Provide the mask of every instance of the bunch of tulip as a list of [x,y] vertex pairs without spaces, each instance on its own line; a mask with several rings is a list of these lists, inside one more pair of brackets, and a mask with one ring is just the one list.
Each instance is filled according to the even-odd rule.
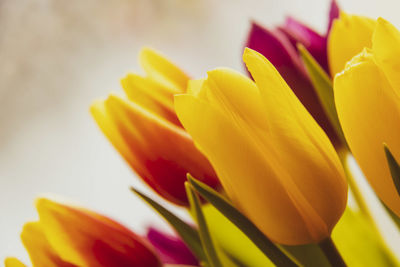
[[[177,236],[168,235],[151,228],[145,236],[138,235],[113,220],[82,208],[47,199],[37,200],[39,221],[26,223],[20,236],[34,266],[205,266],[209,267],[318,266],[399,266],[399,256],[385,241],[362,191],[349,170],[348,158],[354,156],[370,184],[395,223],[400,221],[400,110],[400,31],[381,17],[377,20],[345,13],[332,1],[326,34],[321,35],[293,18],[288,18],[284,25],[271,30],[253,23],[242,58],[249,73],[245,74],[226,68],[210,70],[205,78],[193,79],[159,53],[146,47],[140,52],[139,61],[146,75],[129,74],[121,80],[126,97],[111,94],[107,99],[94,102],[91,107],[91,113],[103,132],[140,178],[165,200],[186,209],[193,218],[193,222],[185,222],[155,200],[132,187],[131,191],[144,200],[170,224]],[[14,257],[5,260],[6,267],[26,266]],[[355,198],[352,206],[347,203],[348,192]]]

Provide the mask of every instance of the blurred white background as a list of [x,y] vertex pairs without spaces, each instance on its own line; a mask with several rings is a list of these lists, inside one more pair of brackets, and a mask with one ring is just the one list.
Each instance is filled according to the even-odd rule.
[[[24,221],[36,219],[33,199],[43,193],[51,193],[71,199],[82,205],[113,217],[141,233],[149,223],[164,226],[163,222],[144,204],[129,192],[128,187],[134,185],[146,189],[98,129],[88,112],[88,107],[94,98],[104,97],[112,90],[120,90],[119,81],[129,70],[138,71],[137,52],[144,45],[156,48],[168,56],[194,77],[203,76],[207,70],[220,66],[242,70],[241,55],[250,19],[255,19],[268,27],[283,22],[285,15],[291,14],[321,31],[326,28],[329,0],[113,0],[72,0],[68,1],[52,0],[0,0],[0,262],[8,255],[15,255],[27,262],[27,256],[19,240],[19,235]],[[381,16],[400,26],[399,0],[338,0],[340,6],[346,11],[375,17]]]

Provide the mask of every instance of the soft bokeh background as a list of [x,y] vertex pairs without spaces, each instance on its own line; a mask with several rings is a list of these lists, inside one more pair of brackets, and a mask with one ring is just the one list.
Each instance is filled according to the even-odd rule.
[[[207,70],[221,66],[242,70],[241,53],[251,18],[268,25],[274,25],[283,21],[286,14],[291,14],[322,31],[325,27],[329,0],[112,0],[0,0],[0,262],[8,255],[15,255],[28,260],[18,237],[23,223],[36,218],[33,202],[34,198],[43,193],[51,193],[65,197],[85,206],[109,215],[141,233],[149,223],[164,227],[164,223],[144,204],[128,191],[130,184],[145,188],[100,132],[88,113],[88,107],[93,99],[106,96],[110,90],[120,90],[119,79],[131,70],[138,71],[137,54],[140,48],[145,45],[157,48],[177,63],[194,77],[203,76]],[[338,0],[339,4],[347,11],[376,17],[383,16],[399,27],[400,21],[398,14],[400,6],[399,0]]]

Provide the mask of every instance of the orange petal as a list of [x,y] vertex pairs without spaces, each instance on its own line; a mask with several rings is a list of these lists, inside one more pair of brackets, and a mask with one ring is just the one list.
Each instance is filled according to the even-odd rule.
[[39,215],[41,225],[46,237],[53,248],[62,259],[78,266],[94,266],[92,267],[116,266],[159,267],[161,265],[157,257],[144,240],[123,226],[103,216],[92,212],[58,203],[47,199],[39,199],[36,204]]
[[106,107],[108,114],[108,120],[112,120],[112,130],[108,130],[109,133],[118,133],[126,146],[120,152],[128,153],[124,155],[133,168],[151,187],[168,200],[181,205],[187,204],[186,194],[184,184],[188,172],[209,185],[214,187],[218,187],[219,183],[213,170],[207,159],[196,149],[191,138],[183,129],[147,111],[134,103],[130,103],[116,96],[110,96],[105,102]]

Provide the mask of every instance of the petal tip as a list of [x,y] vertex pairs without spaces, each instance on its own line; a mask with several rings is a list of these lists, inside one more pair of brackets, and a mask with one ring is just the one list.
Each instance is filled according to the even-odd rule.
[[4,263],[5,267],[25,267],[26,265],[21,262],[21,261],[14,257],[7,257],[4,261]]
[[388,21],[381,17],[378,17],[377,19],[377,23],[381,25],[386,25],[390,24]]
[[98,114],[98,112],[103,110],[104,108],[104,104],[105,100],[101,99],[95,99],[91,104],[89,108],[89,111],[93,117],[96,117],[96,114]]
[[139,54],[139,60],[144,59],[149,56],[158,55],[158,54],[156,50],[152,48],[147,46],[144,46],[140,49]]
[[49,211],[58,204],[55,202],[47,198],[42,197],[35,199],[35,206],[38,212],[40,218],[41,214],[42,214]]
[[257,54],[257,53],[259,53],[254,50],[248,47],[245,47],[243,54],[243,60],[246,64],[246,65],[248,68],[247,64],[250,58]]

